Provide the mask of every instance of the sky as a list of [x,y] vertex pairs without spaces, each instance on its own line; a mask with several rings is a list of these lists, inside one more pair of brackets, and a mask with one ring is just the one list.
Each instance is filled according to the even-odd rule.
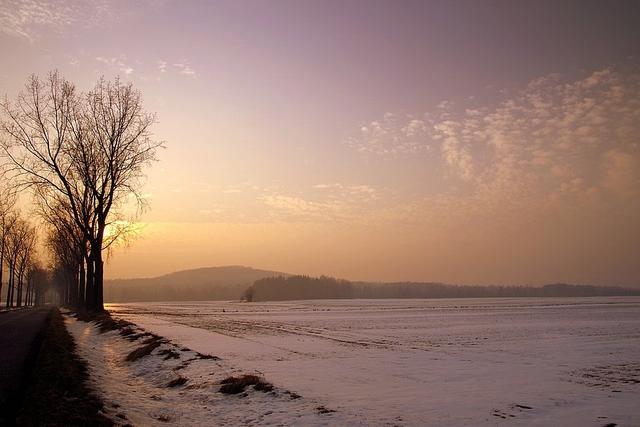
[[640,287],[640,25],[640,1],[180,1],[106,1],[0,0],[0,94],[15,97],[31,73],[43,76],[55,69],[83,89],[89,89],[100,76],[130,81],[141,91],[145,109],[158,115],[153,134],[166,145],[149,171],[143,190],[150,206],[139,218],[139,238],[109,255],[106,278],[155,276],[182,269],[222,265],[243,265],[292,273],[323,274],[356,280],[427,281],[467,284],[540,284],[562,282]]

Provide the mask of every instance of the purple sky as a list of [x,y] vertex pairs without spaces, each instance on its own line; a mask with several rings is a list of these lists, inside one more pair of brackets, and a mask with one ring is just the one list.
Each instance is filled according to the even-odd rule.
[[116,250],[107,273],[110,277],[154,275],[195,266],[241,264],[292,272],[334,275],[353,279],[428,280],[467,283],[542,283],[558,281],[639,286],[640,230],[636,218],[640,212],[640,63],[640,1],[432,1],[275,1],[271,2],[107,1],[73,2],[32,0],[0,2],[0,93],[15,96],[29,74],[56,70],[86,89],[101,75],[129,79],[142,91],[147,109],[158,114],[157,137],[168,142],[160,162],[151,169],[145,189],[153,208],[142,217],[143,236],[132,248]]

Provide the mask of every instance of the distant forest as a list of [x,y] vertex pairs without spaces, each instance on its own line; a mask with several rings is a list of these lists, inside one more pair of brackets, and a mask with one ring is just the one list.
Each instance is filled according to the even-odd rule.
[[352,282],[324,276],[317,278],[306,276],[279,276],[259,279],[245,292],[243,299],[247,301],[267,301],[290,300],[319,299],[337,299],[360,298],[366,299],[387,298],[467,298],[490,297],[573,297],[596,296],[640,296],[640,289],[633,289],[614,287],[604,287],[585,285],[551,284],[540,287],[524,286],[468,286],[450,285],[438,283],[425,283],[407,282],[385,283]]

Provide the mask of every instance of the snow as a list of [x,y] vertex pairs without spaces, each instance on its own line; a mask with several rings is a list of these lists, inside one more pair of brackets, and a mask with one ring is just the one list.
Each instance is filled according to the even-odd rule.
[[[219,392],[220,382],[230,376],[251,373],[237,368],[225,361],[198,357],[198,353],[166,341],[149,355],[133,362],[125,361],[127,354],[143,345],[141,339],[135,342],[128,342],[117,330],[101,334],[94,324],[76,320],[73,316],[66,316],[65,321],[77,344],[77,353],[89,363],[91,387],[98,392],[105,404],[104,413],[118,425],[164,426],[168,424],[181,426],[226,425],[284,425],[293,423],[303,425],[362,425],[358,420],[332,413],[322,414],[318,412],[319,403],[307,398],[296,398],[286,390],[276,388],[273,393],[258,391],[249,386],[242,395],[224,395]],[[187,384],[172,388],[168,387],[169,382],[180,376],[187,378]],[[173,350],[179,355],[177,359],[167,359],[160,353],[164,350]]]
[[[221,361],[198,360],[181,372],[197,387],[180,390],[162,388],[159,396],[170,405],[179,424],[205,424],[244,423],[251,418],[258,424],[269,422],[302,425],[411,425],[564,426],[640,425],[640,409],[637,404],[640,388],[640,298],[612,298],[397,300],[347,300],[252,303],[221,302],[121,304],[108,306],[111,313],[192,350],[221,357]],[[99,336],[92,327],[78,322],[69,324],[77,338],[87,334],[89,342],[79,345],[82,352],[95,345],[97,354],[88,355],[98,383],[111,375],[101,389],[111,397],[126,381],[143,381],[146,386],[158,388],[173,372],[153,357],[130,366],[122,362],[123,356],[138,344],[125,343],[115,332]],[[304,397],[298,401],[251,391],[246,399],[215,394],[215,385],[230,372],[260,372],[280,390],[290,390]],[[146,400],[152,391],[122,391],[121,406],[139,408]],[[216,412],[208,422],[197,412],[203,403]],[[148,413],[158,409],[132,409],[131,420],[136,424],[138,413]],[[318,415],[315,407],[324,406],[338,412]],[[257,416],[269,411],[278,412],[258,420]],[[215,372],[211,380],[206,377],[208,371]],[[100,377],[99,369],[108,370]]]

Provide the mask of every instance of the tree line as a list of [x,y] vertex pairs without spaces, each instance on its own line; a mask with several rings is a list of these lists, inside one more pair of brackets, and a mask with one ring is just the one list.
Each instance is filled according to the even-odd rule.
[[[143,109],[140,92],[129,83],[99,79],[91,90],[82,91],[56,72],[51,72],[44,80],[33,74],[15,99],[4,98],[0,106],[0,149],[3,157],[2,184],[14,193],[30,194],[32,210],[45,237],[42,246],[48,254],[51,280],[58,284],[61,302],[82,310],[103,311],[104,257],[114,243],[127,237],[130,230],[128,212],[139,213],[145,205],[140,191],[145,168],[156,159],[156,152],[163,144],[153,139],[151,129],[156,117]],[[23,219],[8,227],[7,245],[13,244],[12,235],[20,236],[21,254],[15,259],[22,260],[27,253],[33,259],[36,239],[35,226]],[[19,290],[30,270],[17,261],[9,269],[9,284]],[[13,220],[9,214],[6,221]]]
[[354,288],[352,283],[348,281],[325,276],[316,277],[312,277],[304,275],[295,275],[293,276],[286,276],[268,277],[257,280],[247,289],[243,295],[243,299],[247,301],[292,300],[319,299],[333,299],[354,298]]
[[363,299],[396,298],[486,298],[513,297],[573,297],[596,296],[640,296],[640,289],[564,284],[551,284],[543,286],[466,286],[437,283],[404,282],[388,283],[353,282],[322,276],[317,278],[299,275],[289,276],[270,277],[258,280],[244,292],[242,299],[246,301],[272,301],[287,300],[359,298]]
[[[34,305],[41,300],[42,280],[38,280],[42,275],[43,270],[37,259],[36,252],[36,229],[15,207],[15,196],[5,188],[0,188],[0,304],[4,303],[6,308],[27,306]],[[5,278],[4,274],[5,268],[7,272],[6,283],[6,300],[2,301],[3,290]]]

